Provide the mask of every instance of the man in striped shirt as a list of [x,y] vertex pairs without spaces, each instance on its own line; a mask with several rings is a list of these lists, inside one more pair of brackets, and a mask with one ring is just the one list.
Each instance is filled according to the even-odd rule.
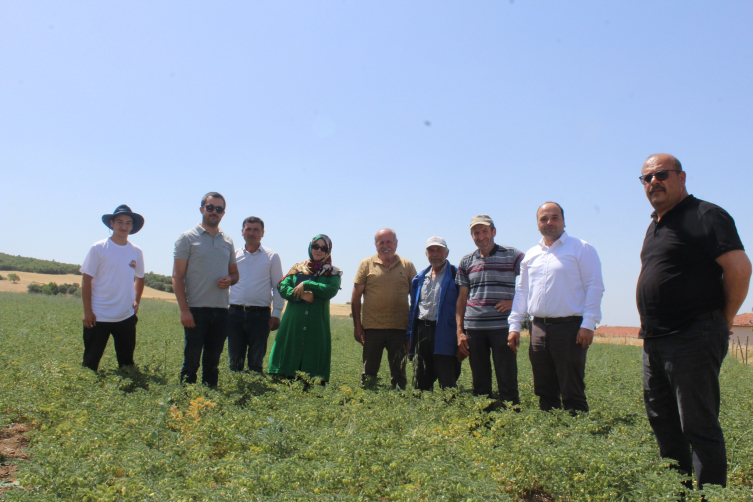
[[492,398],[492,379],[490,355],[494,363],[494,370],[498,386],[500,402],[511,402],[515,405],[519,404],[516,353],[507,345],[508,331],[508,318],[514,296],[516,276],[520,274],[520,264],[524,255],[519,249],[495,244],[496,229],[489,215],[478,215],[471,220],[470,229],[471,235],[478,249],[463,257],[457,269],[456,282],[459,287],[459,294],[456,308],[458,351],[460,357],[470,356],[474,395],[486,395]]

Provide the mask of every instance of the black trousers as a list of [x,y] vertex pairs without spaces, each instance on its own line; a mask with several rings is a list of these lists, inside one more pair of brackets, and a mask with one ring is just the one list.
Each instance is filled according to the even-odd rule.
[[456,356],[435,354],[434,338],[436,327],[436,323],[429,323],[419,320],[417,324],[416,347],[413,361],[414,365],[414,388],[421,390],[432,390],[434,383],[438,381],[440,388],[456,387],[461,370],[461,363],[457,360]]
[[237,307],[230,306],[228,313],[227,335],[229,362],[229,366],[232,371],[243,371],[246,357],[248,355],[248,370],[263,373],[263,362],[267,349],[267,342],[270,332],[269,322],[271,313],[269,308],[250,311],[245,311]]
[[216,388],[218,383],[220,357],[225,345],[227,327],[228,309],[224,308],[196,307],[189,307],[195,322],[195,328],[184,328],[184,358],[180,376],[181,383],[193,384],[197,382],[197,374],[200,363],[202,367],[202,383],[211,388]]
[[110,335],[113,336],[116,355],[119,367],[134,365],[133,357],[135,349],[137,316],[135,315],[118,322],[98,322],[91,328],[84,327],[83,331],[84,353],[82,365],[96,371],[106,348]]
[[378,374],[384,349],[387,348],[388,360],[391,377],[391,387],[405,389],[407,382],[405,369],[406,363],[406,330],[392,329],[366,329],[363,350],[363,372],[361,378],[363,385],[369,379],[375,380]]
[[508,328],[466,331],[470,352],[469,360],[472,373],[473,391],[474,395],[486,395],[492,398],[492,375],[491,360],[494,364],[494,371],[498,385],[500,401],[509,401],[516,405],[520,403],[517,376],[517,362],[516,355],[507,344]]
[[718,420],[720,408],[720,395],[719,378],[720,368],[728,350],[729,333],[725,318],[718,312],[708,313],[707,319],[694,321],[678,334],[644,340],[643,353],[643,377],[644,399],[648,420],[655,433],[661,456],[678,461],[680,470],[687,474],[695,471],[699,488],[708,483],[726,486],[727,464],[724,436]]
[[561,408],[586,412],[589,410],[585,392],[585,371],[587,350],[575,343],[583,318],[578,318],[568,322],[547,325],[542,321],[535,319],[532,325],[529,353],[533,373],[534,391],[539,398],[539,406],[541,410],[548,411],[554,408]]

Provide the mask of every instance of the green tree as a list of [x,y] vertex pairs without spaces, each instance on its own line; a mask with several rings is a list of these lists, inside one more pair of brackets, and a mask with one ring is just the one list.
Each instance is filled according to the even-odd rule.
[[14,273],[10,273],[8,274],[7,275],[8,279],[14,284],[18,283],[20,281],[20,277],[16,274]]
[[46,284],[42,287],[42,293],[48,295],[56,295],[59,293],[59,289],[57,284],[53,282],[48,282],[50,283]]
[[27,289],[28,293],[35,294],[42,294],[43,285],[39,283],[33,282],[27,286]]

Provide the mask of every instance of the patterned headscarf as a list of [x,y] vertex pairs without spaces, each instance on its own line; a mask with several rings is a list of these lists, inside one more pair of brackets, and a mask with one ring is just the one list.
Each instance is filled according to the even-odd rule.
[[[309,244],[308,249],[309,260],[295,264],[280,282],[290,275],[299,274],[312,275],[316,277],[323,276],[342,275],[343,271],[331,265],[332,240],[327,235],[323,234],[319,234],[312,238]],[[313,260],[312,246],[316,241],[320,239],[324,241],[328,249],[328,251],[323,259],[319,261]]]

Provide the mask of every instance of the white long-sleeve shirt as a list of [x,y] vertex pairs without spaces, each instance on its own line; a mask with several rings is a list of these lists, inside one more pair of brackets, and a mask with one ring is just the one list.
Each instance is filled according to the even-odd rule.
[[520,268],[520,280],[516,288],[511,314],[508,319],[511,331],[519,331],[527,313],[535,317],[546,318],[576,316],[584,317],[580,327],[592,330],[601,319],[600,303],[604,290],[600,260],[594,247],[582,240],[568,236],[566,232],[550,246],[546,246],[543,238],[538,244],[526,252]]
[[250,254],[244,246],[236,251],[236,258],[239,274],[239,281],[230,287],[229,303],[235,305],[268,307],[271,303],[273,307],[271,316],[280,318],[284,304],[284,300],[276,287],[282,278],[282,269],[279,255],[273,251],[260,246],[256,252]]

